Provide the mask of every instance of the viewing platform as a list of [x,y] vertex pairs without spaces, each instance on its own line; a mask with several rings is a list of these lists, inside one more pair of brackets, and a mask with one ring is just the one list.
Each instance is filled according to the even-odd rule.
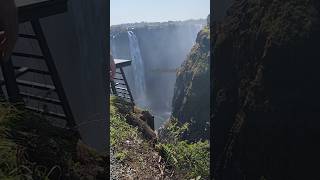
[[133,60],[119,59],[114,59],[116,66],[116,68],[122,68],[128,66],[130,66],[132,61]]

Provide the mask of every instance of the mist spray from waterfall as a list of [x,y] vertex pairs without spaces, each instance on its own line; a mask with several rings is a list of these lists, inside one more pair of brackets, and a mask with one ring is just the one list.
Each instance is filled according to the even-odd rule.
[[134,79],[134,86],[135,86],[133,94],[137,105],[145,108],[148,104],[146,98],[146,90],[145,77],[144,64],[141,55],[138,39],[134,33],[133,31],[128,31],[129,45],[132,62],[133,73]]

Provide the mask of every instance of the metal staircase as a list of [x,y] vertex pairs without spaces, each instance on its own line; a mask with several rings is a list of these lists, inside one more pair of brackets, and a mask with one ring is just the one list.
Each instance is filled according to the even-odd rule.
[[114,80],[110,82],[110,92],[114,95],[124,99],[125,100],[132,103],[133,106],[134,104],[134,100],[128,83],[124,72],[123,67],[124,66],[129,65],[124,61],[130,61],[128,60],[123,60],[115,59],[116,67],[116,74]]
[[[45,116],[50,120],[57,122],[57,124],[71,128],[76,126],[73,115],[66,96],[59,76],[49,48],[42,28],[38,19],[32,19],[30,22],[33,33],[29,34],[19,34],[19,41],[30,42],[36,43],[38,47],[34,47],[39,50],[39,54],[19,51],[16,49],[12,56],[10,61],[1,63],[3,78],[0,82],[1,87],[6,86],[6,94],[11,102],[18,102],[22,100],[26,109],[30,110]],[[60,123],[56,121],[60,119]]]

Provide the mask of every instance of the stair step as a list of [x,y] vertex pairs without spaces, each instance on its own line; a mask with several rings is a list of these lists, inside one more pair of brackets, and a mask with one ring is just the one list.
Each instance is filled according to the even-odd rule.
[[113,79],[117,80],[124,81],[124,79],[114,77],[116,78]]
[[34,88],[36,88],[44,90],[50,90],[55,91],[55,87],[54,86],[40,83],[28,81],[22,80],[18,80],[17,78],[17,84],[23,86]]
[[127,86],[127,84],[123,83],[119,83],[119,82],[115,84],[116,86],[119,85]]
[[128,97],[121,95],[118,94],[117,96],[121,98],[122,98],[126,99],[131,100],[130,97]]
[[28,72],[30,72],[46,75],[50,75],[50,72],[42,70],[35,69],[27,67],[22,67],[16,66],[13,68],[17,69],[24,68],[28,68]]
[[40,113],[43,113],[45,115],[57,118],[66,120],[67,119],[65,115],[63,114],[52,112],[48,111],[50,112],[44,112],[44,111],[43,109],[39,109],[34,107],[26,106],[25,108],[29,110],[34,112],[42,114]]
[[[27,71],[28,73],[28,68],[26,67],[21,67],[19,68],[14,68],[16,69],[15,74],[16,77],[18,77],[26,73]],[[5,85],[5,82],[2,78],[0,81],[0,85],[2,86]]]
[[117,87],[114,88],[124,91],[128,91],[127,88]]
[[13,52],[12,55],[13,56],[23,57],[27,58],[40,59],[44,59],[44,56],[36,55],[32,54],[24,53]]
[[16,70],[15,75],[17,77],[21,76],[26,73],[28,72],[29,68],[25,67],[20,67],[20,68]]
[[127,92],[129,91],[120,91],[122,92],[117,92],[119,93],[127,95],[131,95]]
[[44,102],[45,102],[57,105],[61,105],[61,101],[53,98],[48,98],[44,97],[31,94],[30,93],[20,92],[20,95],[26,98],[28,98],[41,101]]
[[24,34],[19,34],[19,37],[29,39],[36,39],[38,38],[34,35]]

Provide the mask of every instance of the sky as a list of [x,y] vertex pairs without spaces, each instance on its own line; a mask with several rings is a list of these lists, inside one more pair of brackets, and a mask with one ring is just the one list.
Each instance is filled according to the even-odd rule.
[[210,11],[210,0],[110,0],[110,24],[113,25],[128,23],[143,22],[153,22],[176,21],[181,20],[196,19],[205,18],[209,15]]

